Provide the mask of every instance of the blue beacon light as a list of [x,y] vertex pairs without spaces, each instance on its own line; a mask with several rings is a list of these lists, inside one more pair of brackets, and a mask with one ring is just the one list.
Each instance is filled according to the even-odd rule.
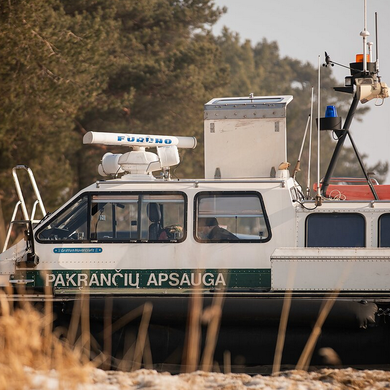
[[333,105],[327,105],[325,113],[325,117],[321,118],[320,117],[321,130],[337,131],[341,130],[341,126],[342,118],[338,117],[336,107]]
[[332,105],[328,105],[326,109],[325,116],[327,118],[333,117],[337,117],[337,112],[336,107]]

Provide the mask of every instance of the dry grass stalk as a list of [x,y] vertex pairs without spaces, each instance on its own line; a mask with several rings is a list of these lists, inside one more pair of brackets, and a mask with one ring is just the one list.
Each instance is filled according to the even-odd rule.
[[34,309],[26,302],[23,308],[15,309],[11,315],[10,305],[3,292],[0,292],[0,299],[2,311],[0,318],[0,347],[2,352],[0,356],[0,390],[9,389],[19,390],[28,388],[29,378],[26,367],[39,371],[47,371],[53,369],[57,371],[62,388],[75,388],[77,384],[87,381],[90,365],[83,366],[77,356],[53,334],[47,339],[48,317]]
[[309,366],[311,358],[313,352],[318,339],[321,333],[323,325],[339,293],[339,290],[332,293],[326,301],[322,308],[315,324],[308,340],[301,355],[296,367],[297,370],[307,370]]
[[334,290],[329,296],[325,303],[322,307],[319,315],[309,338],[307,342],[299,360],[297,364],[296,369],[301,369],[307,370],[309,366],[311,358],[313,352],[318,339],[321,333],[323,325],[337,298],[343,285],[349,274],[352,266],[353,262],[348,262],[344,268],[343,272],[342,272]]
[[275,374],[280,371],[283,350],[285,341],[285,337],[287,328],[287,324],[290,311],[292,298],[292,294],[296,272],[297,263],[293,263],[290,267],[289,273],[286,286],[286,291],[284,299],[278,333],[277,341],[274,358],[272,373]]
[[224,373],[227,374],[231,373],[231,352],[227,350],[228,351],[224,351],[223,358],[224,369]]
[[121,361],[119,362],[118,369],[125,372],[130,371],[131,371],[132,362],[134,355],[135,348],[136,342],[136,338],[135,334],[128,332],[127,331],[124,338],[123,347],[123,351],[126,351],[123,356]]
[[91,344],[90,321],[90,298],[88,293],[83,293],[81,296],[81,348],[83,352],[82,357],[83,361],[88,362],[90,359]]
[[204,371],[209,371],[212,369],[214,353],[218,337],[220,322],[222,314],[222,309],[224,298],[224,294],[222,293],[214,296],[213,301],[211,307],[205,310],[203,314],[203,319],[207,321],[209,325],[208,324],[205,346],[201,363],[201,369]]
[[147,336],[148,329],[151,316],[153,308],[153,305],[149,302],[145,302],[143,309],[143,313],[140,325],[136,344],[134,354],[134,360],[132,368],[132,372],[141,368],[143,354],[144,354],[145,347]]
[[105,301],[104,320],[104,333],[103,340],[104,338],[103,351],[105,359],[102,365],[102,369],[109,370],[111,367],[112,343],[112,321],[113,301],[112,297],[108,297]]
[[192,372],[198,369],[198,365],[200,356],[201,340],[201,321],[208,323],[205,345],[201,363],[201,369],[205,371],[210,371],[213,367],[213,358],[219,332],[220,322],[222,315],[222,308],[224,300],[224,291],[214,295],[212,305],[203,311],[203,294],[202,289],[205,287],[201,284],[192,288],[192,293],[190,298],[188,319],[185,346],[183,356],[182,372]]
[[186,340],[183,359],[184,363],[184,372],[192,372],[196,370],[198,366],[200,351],[201,328],[202,303],[203,299],[199,287],[194,287],[193,292],[190,298],[190,303],[188,325],[186,335]]
[[10,315],[11,311],[11,306],[5,295],[1,290],[0,293],[0,299],[1,315],[7,317]]
[[78,299],[78,297],[75,297],[75,301],[74,299],[72,314],[67,334],[67,340],[69,344],[70,345],[74,345],[76,341],[76,338],[81,315],[81,299]]
[[150,341],[148,335],[146,335],[144,351],[143,356],[144,367],[147,369],[153,369],[153,362],[151,350]]
[[292,297],[292,291],[290,290],[286,292],[284,299],[279,328],[273,364],[272,373],[274,374],[280,371],[282,356],[284,346],[285,338],[287,327],[288,318],[290,310]]
[[153,306],[150,302],[148,302],[127,313],[118,320],[112,324],[111,322],[112,306],[112,297],[110,300],[106,302],[104,326],[103,336],[104,340],[104,361],[103,368],[108,369],[111,364],[110,364],[112,344],[112,334],[122,328],[138,317],[142,316],[137,338],[133,344],[134,339],[129,343],[129,338],[126,337],[123,350],[126,351],[124,354],[122,359],[119,363],[118,368],[123,371],[140,369],[143,359],[145,368],[146,367],[152,368],[153,364],[148,335],[147,333],[152,312]]
[[[52,335],[53,313],[53,304],[49,297],[50,297],[52,292],[51,287],[46,285],[45,288],[45,294],[48,298],[45,300],[44,313],[46,320],[44,331],[44,339],[46,344],[47,352],[48,353],[50,353],[50,349],[53,341],[52,340],[53,335]],[[46,278],[46,273],[45,271],[41,271],[41,276],[44,281]]]
[[112,325],[112,332],[115,332],[124,327],[129,323],[135,319],[141,316],[142,316],[144,310],[144,306],[142,305],[135,309],[134,309],[123,316],[114,323]]

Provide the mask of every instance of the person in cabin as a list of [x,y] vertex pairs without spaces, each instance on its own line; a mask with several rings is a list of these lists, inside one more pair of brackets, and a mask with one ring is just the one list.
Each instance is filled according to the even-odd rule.
[[235,241],[239,238],[227,230],[219,226],[217,219],[214,217],[209,217],[207,218],[200,218],[198,226],[198,237],[205,240],[219,241],[222,240]]

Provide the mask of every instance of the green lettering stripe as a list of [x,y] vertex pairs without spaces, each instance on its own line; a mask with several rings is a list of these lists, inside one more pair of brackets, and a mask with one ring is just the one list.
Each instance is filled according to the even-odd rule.
[[[31,270],[24,273],[26,279],[34,280],[28,286],[40,288],[50,286],[57,290],[70,290],[84,288],[92,290],[97,289],[141,289],[145,290],[174,289],[179,290],[197,287],[207,290],[212,289],[265,289],[270,287],[271,281],[271,269],[207,269],[201,270],[179,269],[137,270],[127,269],[120,270],[59,270],[45,271],[42,275],[39,271]],[[13,278],[20,279],[20,275],[16,273]]]

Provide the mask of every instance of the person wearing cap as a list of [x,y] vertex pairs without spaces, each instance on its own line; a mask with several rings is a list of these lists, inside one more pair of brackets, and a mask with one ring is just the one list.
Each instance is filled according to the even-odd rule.
[[217,219],[214,217],[210,217],[206,218],[200,218],[198,225],[198,235],[201,239],[217,241],[224,240],[235,241],[239,239],[236,236],[227,230],[219,226]]

